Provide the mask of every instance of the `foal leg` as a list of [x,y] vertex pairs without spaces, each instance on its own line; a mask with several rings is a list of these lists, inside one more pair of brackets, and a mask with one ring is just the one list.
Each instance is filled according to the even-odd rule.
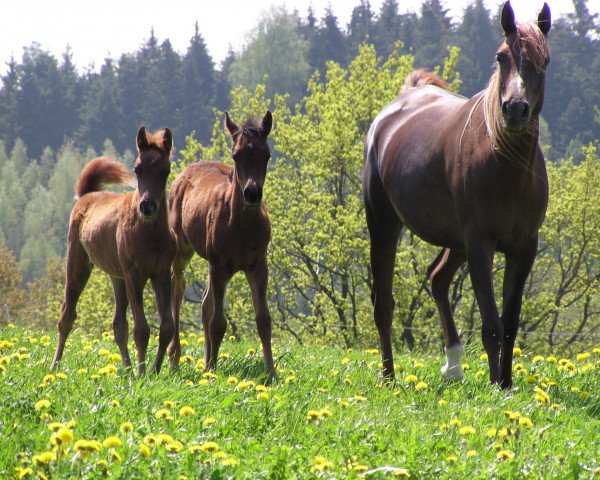
[[127,295],[132,311],[134,322],[133,335],[137,350],[138,368],[138,375],[145,375],[145,363],[146,353],[150,335],[150,328],[146,320],[143,304],[143,292],[146,281],[134,272],[129,271],[125,273],[125,283]]
[[483,239],[481,235],[470,231],[466,238],[466,252],[471,280],[482,318],[482,337],[484,348],[487,354],[490,373],[490,382],[494,384],[500,381],[499,359],[501,343],[503,336],[503,326],[499,317],[494,295],[492,269],[495,247],[490,241]]
[[131,362],[128,350],[128,324],[126,316],[128,302],[125,284],[124,280],[110,276],[114,291],[115,305],[115,312],[113,322],[114,339],[120,351],[121,357],[123,362],[126,367],[131,367]]
[[502,388],[510,388],[512,384],[512,368],[513,350],[518,330],[523,291],[527,277],[531,270],[537,251],[537,237],[517,251],[506,254],[506,265],[503,283],[503,298],[502,321],[504,328],[500,365],[500,382]]
[[64,297],[64,301],[61,305],[60,316],[58,323],[58,341],[52,365],[52,370],[56,369],[62,357],[66,341],[77,316],[76,311],[76,306],[79,298],[90,276],[93,266],[85,250],[78,239],[74,241],[70,241],[67,255],[66,278]]
[[172,315],[171,306],[171,280],[170,271],[167,270],[160,276],[151,280],[155,295],[158,313],[160,318],[159,337],[159,342],[157,354],[151,368],[151,373],[159,373],[167,348],[173,339],[175,330],[175,326]]
[[[220,345],[225,335],[227,323],[223,305],[226,286],[231,277],[230,274],[210,265],[209,272],[209,287],[210,291],[207,294],[207,299],[212,290],[212,314],[208,326],[208,334],[209,346],[205,353],[205,364],[207,369],[212,370],[216,367]],[[205,340],[207,335],[205,329]]]
[[171,280],[171,302],[172,316],[175,328],[173,338],[169,347],[168,353],[171,367],[173,369],[178,368],[181,355],[181,348],[179,332],[180,324],[180,310],[186,285],[185,277],[183,272],[185,267],[189,261],[189,258],[185,259],[178,256],[173,262]]
[[455,273],[466,260],[465,254],[460,251],[445,248],[432,263],[428,269],[428,276],[431,283],[432,294],[436,303],[441,319],[444,332],[446,362],[441,371],[444,378],[451,380],[462,380],[463,374],[461,360],[463,350],[463,346],[456,328],[451,307],[448,296],[450,284]]
[[210,274],[209,276],[206,288],[203,295],[201,310],[201,321],[203,326],[204,336],[204,365],[206,370],[210,370],[209,365],[212,353],[210,334],[210,324],[214,309],[214,301],[210,279]]
[[271,342],[272,324],[272,319],[268,307],[267,298],[268,268],[266,258],[264,258],[253,271],[246,272],[246,277],[251,288],[253,304],[255,312],[255,320],[262,346],[265,368],[271,382],[276,379],[276,372],[273,361]]

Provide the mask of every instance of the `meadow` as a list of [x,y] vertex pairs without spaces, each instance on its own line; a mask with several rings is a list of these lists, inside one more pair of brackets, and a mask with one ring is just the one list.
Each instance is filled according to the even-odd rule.
[[[267,386],[259,344],[228,337],[224,342],[217,371],[203,372],[203,338],[191,332],[183,336],[183,360],[177,372],[165,367],[160,375],[139,378],[123,368],[111,332],[95,338],[76,331],[70,336],[60,370],[50,373],[49,368],[56,342],[55,333],[36,332],[10,324],[0,329],[0,434],[0,478],[212,478],[366,478],[370,479],[403,478],[419,479],[494,478],[597,478],[600,473],[600,348],[594,348],[570,358],[538,355],[516,349],[514,388],[505,392],[488,383],[487,361],[478,346],[470,349],[464,358],[465,380],[461,383],[446,383],[439,374],[443,355],[400,354],[397,358],[397,382],[390,386],[381,382],[379,353],[375,348],[361,351],[274,342],[279,380]],[[153,338],[149,352],[157,350]]]

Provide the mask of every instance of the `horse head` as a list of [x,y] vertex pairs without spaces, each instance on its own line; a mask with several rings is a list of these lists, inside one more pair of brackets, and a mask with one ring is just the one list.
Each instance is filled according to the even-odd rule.
[[505,36],[505,40],[500,47],[496,55],[499,92],[499,104],[504,125],[504,129],[508,132],[520,133],[527,130],[530,118],[540,113],[543,103],[546,68],[550,59],[546,37],[550,29],[551,23],[550,10],[546,2],[538,16],[537,24],[531,23],[516,24],[514,12],[508,0],[502,9],[501,23]]
[[260,124],[256,120],[248,119],[240,128],[235,124],[226,111],[226,126],[232,137],[233,141],[232,156],[235,163],[235,180],[243,193],[244,202],[246,206],[258,206],[261,202],[268,161],[271,157],[270,148],[267,141],[267,137],[271,130],[272,124],[272,117],[271,112],[267,111]]
[[[165,196],[166,183],[170,170],[170,155],[173,144],[172,132],[167,128],[153,133],[147,132],[143,125],[137,132],[137,140],[138,156],[134,164],[134,169],[137,179],[137,188],[139,196],[139,211],[143,219],[150,220],[155,219],[161,207],[161,201]],[[167,208],[165,203],[162,208]]]

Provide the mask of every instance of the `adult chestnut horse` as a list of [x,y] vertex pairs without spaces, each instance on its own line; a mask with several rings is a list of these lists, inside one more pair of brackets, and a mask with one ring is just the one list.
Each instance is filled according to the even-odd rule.
[[271,318],[267,303],[267,290],[268,274],[266,251],[270,240],[271,228],[266,209],[262,201],[262,194],[270,152],[267,138],[272,126],[272,114],[268,110],[261,123],[252,119],[238,127],[227,114],[225,124],[233,139],[232,156],[235,164],[233,168],[218,162],[198,162],[190,165],[180,174],[172,185],[169,202],[170,206],[170,223],[177,237],[178,253],[173,264],[173,315],[175,322],[175,336],[169,349],[172,365],[177,366],[181,352],[179,339],[179,313],[185,287],[183,271],[195,252],[209,262],[209,277],[202,304],[201,315],[204,330],[205,346],[204,360],[207,369],[216,368],[219,348],[226,330],[226,320],[223,307],[224,296],[227,283],[236,272],[243,271],[250,285],[257,328],[261,340],[266,370],[270,378],[275,377],[271,346]]
[[[399,96],[383,109],[373,121],[366,139],[363,187],[367,221],[371,239],[370,255],[373,278],[372,297],[375,321],[380,336],[384,376],[391,380],[394,376],[391,337],[393,303],[392,288],[396,250],[400,232],[406,226],[425,241],[444,248],[427,269],[432,292],[442,320],[447,361],[441,371],[446,378],[462,380],[461,358],[463,347],[453,319],[448,293],[452,277],[466,260],[482,318],[482,339],[488,358],[491,382],[510,388],[513,350],[518,328],[524,285],[536,255],[539,230],[547,208],[548,188],[544,159],[538,143],[540,114],[544,98],[545,71],[549,58],[546,36],[551,26],[549,6],[545,3],[536,23],[517,24],[508,1],[503,7],[501,23],[506,36],[496,55],[497,65],[486,89],[469,99],[450,93],[439,78],[420,69],[409,75]],[[493,291],[492,264],[496,250],[506,256],[502,312],[499,317]]]
[[62,356],[65,343],[76,317],[76,306],[94,265],[109,274],[113,285],[116,306],[113,324],[114,336],[124,364],[129,367],[131,363],[127,345],[128,341],[127,307],[130,303],[134,320],[133,336],[137,349],[139,374],[145,373],[145,360],[150,331],[143,309],[143,291],[148,278],[152,282],[160,318],[159,347],[151,371],[158,373],[168,346],[173,336],[174,326],[170,306],[171,282],[170,273],[171,265],[176,253],[176,242],[168,223],[168,212],[165,188],[170,169],[170,155],[172,147],[172,134],[167,128],[150,134],[142,126],[137,133],[137,145],[139,153],[134,165],[134,171],[137,177],[137,187],[135,191],[122,194],[101,190],[102,184],[128,184],[133,180],[124,165],[110,158],[100,157],[93,160],[83,169],[76,186],[77,201],[72,211],[69,226],[65,294],[58,324],[59,337],[53,364],[55,369]]

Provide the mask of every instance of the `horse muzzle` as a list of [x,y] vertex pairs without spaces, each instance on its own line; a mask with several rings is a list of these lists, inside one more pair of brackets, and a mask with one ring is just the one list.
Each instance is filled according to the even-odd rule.
[[243,193],[245,204],[248,206],[257,206],[261,203],[262,197],[262,187],[254,185],[255,186],[249,186],[243,189]]
[[514,100],[512,101],[504,101],[502,104],[502,114],[506,131],[510,133],[522,133],[527,130],[531,113],[528,102],[523,100]]
[[152,220],[156,217],[158,210],[158,205],[156,202],[149,200],[142,200],[139,205],[139,210],[143,218],[147,220]]

